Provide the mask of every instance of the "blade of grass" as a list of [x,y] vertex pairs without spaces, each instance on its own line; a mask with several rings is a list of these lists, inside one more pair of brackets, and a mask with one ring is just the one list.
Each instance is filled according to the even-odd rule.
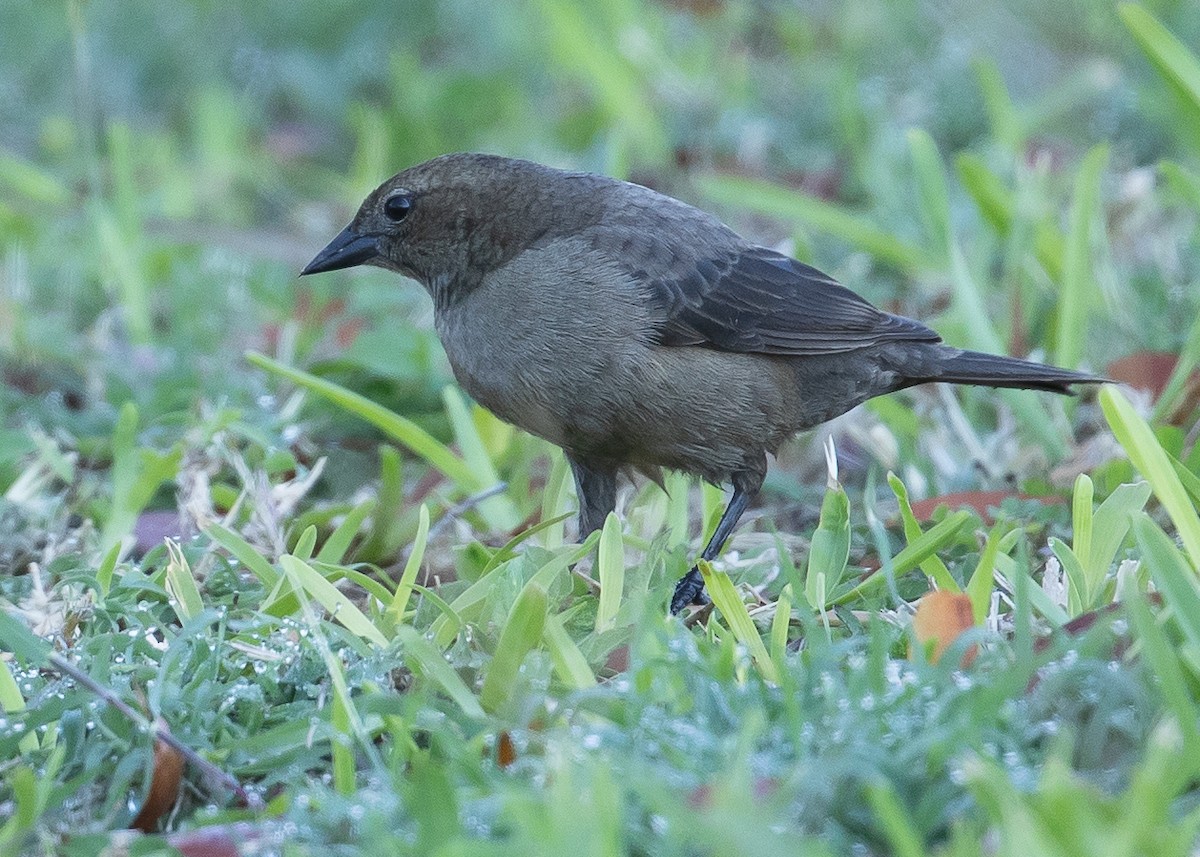
[[428,507],[424,503],[419,508],[418,529],[413,542],[412,548],[389,608],[393,620],[398,624],[403,623],[408,602],[415,583],[415,579],[424,557],[430,524]]
[[1082,563],[1069,545],[1057,538],[1052,537],[1048,539],[1048,546],[1060,563],[1068,583],[1068,611],[1071,616],[1076,616],[1090,608],[1092,595]]
[[389,444],[379,446],[379,462],[380,470],[377,503],[369,531],[357,554],[367,561],[380,562],[399,547],[397,520],[401,519],[404,507],[403,488],[403,468],[401,456],[397,449]]
[[261,555],[252,545],[235,532],[219,524],[213,523],[204,528],[204,533],[214,542],[229,551],[241,564],[255,575],[265,588],[269,590],[276,586],[280,578],[279,573],[266,558]]
[[731,580],[726,573],[715,571],[707,561],[699,560],[697,564],[705,583],[706,590],[728,624],[735,638],[746,647],[764,679],[778,684],[779,674],[774,661],[770,657],[764,642]]
[[326,540],[317,554],[316,560],[322,562],[334,565],[341,564],[353,540],[358,534],[363,523],[370,514],[375,510],[376,504],[372,498],[361,503],[346,514],[343,520]]
[[772,620],[770,635],[770,657],[780,675],[785,668],[788,638],[790,626],[792,602],[792,584],[788,583],[783,588],[775,604],[775,613]]
[[388,640],[345,594],[338,590],[315,569],[307,563],[292,555],[283,555],[279,561],[284,573],[290,580],[294,590],[307,592],[330,613],[333,618],[353,633],[381,648],[387,648]]
[[[14,715],[24,710],[27,705],[13,676],[7,661],[0,659],[0,709],[6,715]],[[39,747],[38,735],[30,731],[19,740],[18,747],[22,754],[34,753]]]
[[993,589],[996,560],[1009,525],[998,521],[993,527],[988,535],[978,563],[966,587],[966,592],[971,602],[974,620],[977,625],[982,624],[987,617]]
[[568,686],[577,690],[583,690],[596,685],[595,676],[582,652],[565,628],[560,615],[548,615],[543,632],[545,643],[554,663],[555,670],[561,680]]
[[[909,544],[892,559],[891,564],[896,579],[919,566],[922,561],[954,540],[960,532],[973,518],[971,512],[960,510],[922,534],[920,538]],[[832,606],[843,605],[886,584],[886,577],[880,569],[872,573],[849,590],[829,601]]]
[[466,492],[478,491],[485,487],[464,460],[415,423],[352,391],[254,352],[246,352],[246,361],[257,367],[286,378],[296,384],[321,395],[377,427],[391,438],[439,470]]
[[[451,643],[464,622],[470,621],[486,600],[490,591],[495,584],[492,573],[476,581],[456,597],[439,618],[432,623],[429,632],[435,645],[444,648]],[[536,579],[542,587],[548,590],[555,577],[562,573],[571,565],[591,553],[600,537],[600,532],[596,531],[580,546],[562,549],[554,559],[548,562],[536,572],[531,580]]]
[[483,709],[491,714],[497,712],[508,699],[510,690],[516,683],[520,667],[528,653],[537,647],[542,638],[546,620],[548,602],[546,590],[532,581],[524,586],[517,598],[501,631],[495,651],[484,678],[479,697]]
[[848,496],[840,484],[834,483],[826,491],[821,508],[818,525],[811,539],[805,582],[805,596],[811,608],[819,611],[825,608],[828,594],[836,588],[844,575],[849,556],[851,536]]
[[1175,86],[1189,100],[1196,111],[1200,113],[1200,60],[1147,10],[1141,6],[1133,3],[1123,3],[1118,8],[1119,14],[1141,48],[1162,76]]
[[181,624],[185,624],[203,611],[204,607],[199,588],[191,569],[178,543],[168,538],[165,543],[169,557],[165,572],[165,586],[171,597],[170,605],[180,620]]
[[1142,549],[1144,558],[1157,587],[1170,607],[1173,618],[1195,650],[1200,652],[1200,596],[1195,575],[1189,567],[1187,561],[1171,539],[1146,514],[1138,514],[1132,521],[1135,538]]
[[600,586],[600,593],[595,622],[595,629],[598,634],[612,627],[619,609],[624,588],[625,566],[624,547],[620,522],[615,513],[610,512],[605,521],[600,535],[597,562],[597,574]]
[[[906,487],[900,479],[890,470],[887,475],[887,481],[898,501],[903,529],[906,541],[910,543],[920,538],[923,532],[912,510]],[[961,592],[961,588],[944,563],[935,555],[931,555],[919,565],[925,574],[935,583],[938,589],[957,593]]]
[[1084,563],[1088,580],[1098,583],[1107,573],[1128,533],[1133,516],[1142,511],[1151,494],[1151,487],[1148,482],[1140,481],[1136,483],[1119,485],[1100,505],[1093,516],[1091,545],[1089,553],[1076,552]]
[[1185,547],[1193,569],[1200,569],[1200,519],[1173,467],[1170,456],[1164,451],[1149,426],[1136,412],[1124,395],[1115,386],[1107,385],[1102,388],[1099,397],[1102,409],[1111,429],[1135,466],[1146,479],[1173,522]]
[[397,635],[410,666],[442,689],[459,707],[468,717],[479,720],[485,719],[486,715],[478,700],[447,661],[439,648],[410,626],[403,625],[397,628]]

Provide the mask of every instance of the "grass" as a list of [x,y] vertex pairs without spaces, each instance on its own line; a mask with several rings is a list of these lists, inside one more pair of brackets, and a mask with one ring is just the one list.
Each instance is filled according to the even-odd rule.
[[[554,854],[1189,855],[1200,832],[1200,474],[1195,401],[1199,79],[1191,8],[1077,3],[1071,16],[1033,6],[930,11],[918,6],[638,2],[414,5],[269,3],[215,10],[75,0],[13,7],[0,63],[0,689],[0,853],[92,855],[123,840],[130,854],[204,853],[201,836],[284,854]],[[421,290],[380,272],[294,278],[367,190],[402,165],[457,149],[487,149],[641,180],[716,211],[745,232],[821,266],[884,306],[930,321],[954,344],[1013,350],[1102,371],[1114,358],[1152,348],[1180,356],[1158,401],[1115,386],[1075,401],[1028,393],[923,390],[874,402],[832,427],[838,458],[827,459],[824,432],[796,440],[773,470],[756,516],[704,573],[717,608],[683,622],[664,615],[670,592],[720,512],[720,492],[679,479],[629,488],[601,533],[575,544],[570,473],[560,453],[476,408],[451,383]],[[965,599],[965,607],[944,639],[914,632],[913,612],[932,587]],[[983,513],[963,503],[932,511],[927,499],[984,488],[1009,495]]]

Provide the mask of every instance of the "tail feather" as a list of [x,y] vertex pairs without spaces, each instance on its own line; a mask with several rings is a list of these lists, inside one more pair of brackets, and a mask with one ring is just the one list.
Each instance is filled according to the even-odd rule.
[[1067,395],[1074,394],[1072,386],[1078,384],[1106,383],[1109,379],[1103,377],[1010,357],[946,348],[938,359],[926,365],[917,377],[910,376],[911,383],[940,382],[994,387],[1041,390]]

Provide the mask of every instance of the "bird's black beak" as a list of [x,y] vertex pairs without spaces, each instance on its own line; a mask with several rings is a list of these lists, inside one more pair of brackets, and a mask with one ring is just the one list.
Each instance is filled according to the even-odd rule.
[[379,237],[362,235],[347,227],[341,232],[322,250],[308,264],[301,272],[301,276],[351,267],[362,264],[379,255]]

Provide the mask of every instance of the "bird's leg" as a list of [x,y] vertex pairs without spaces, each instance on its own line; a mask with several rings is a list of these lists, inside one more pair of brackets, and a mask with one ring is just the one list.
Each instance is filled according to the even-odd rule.
[[[701,560],[712,561],[716,557],[748,506],[756,491],[735,477],[733,495],[722,515],[712,536],[701,554]],[[687,574],[678,581],[671,601],[670,610],[672,614],[677,614],[690,604],[695,603],[703,594],[704,584],[699,568],[694,566]]]
[[567,459],[573,471],[579,504],[579,538],[581,542],[594,531],[601,529],[608,514],[616,509],[616,470],[568,455]]

